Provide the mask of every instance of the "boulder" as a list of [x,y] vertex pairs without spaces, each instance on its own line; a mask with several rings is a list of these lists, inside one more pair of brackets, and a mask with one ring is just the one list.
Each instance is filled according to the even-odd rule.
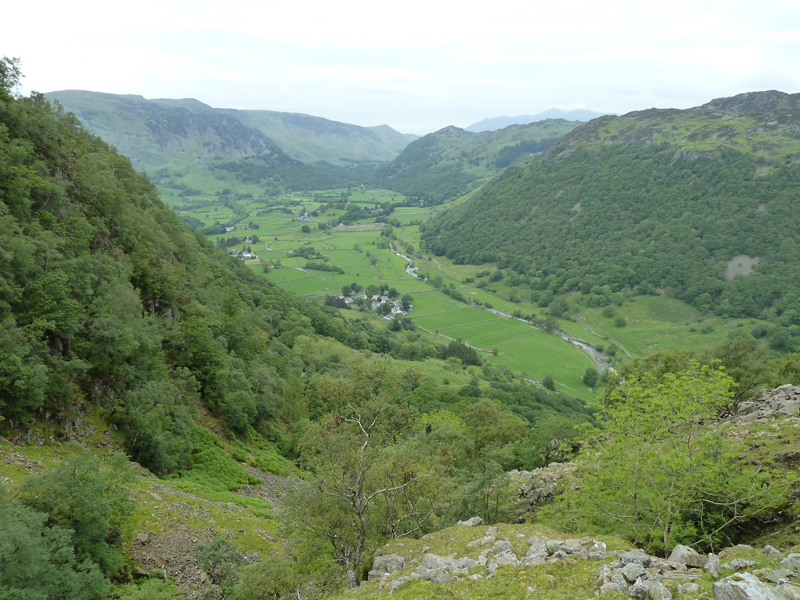
[[458,526],[464,526],[473,527],[480,526],[484,524],[484,522],[482,518],[478,516],[476,516],[464,521],[459,521],[455,524]]
[[783,568],[779,568],[771,571],[767,573],[764,577],[769,581],[776,584],[783,580],[788,580],[795,575],[794,571],[787,569]]
[[715,579],[719,579],[719,571],[721,567],[721,563],[719,557],[715,554],[709,552],[707,561],[704,567],[705,571],[712,575]]
[[781,598],[776,593],[774,588],[758,579],[757,577],[750,573],[738,573],[718,581],[713,584],[713,596],[714,600],[778,600]]
[[650,600],[672,600],[672,595],[668,588],[667,588],[659,582],[654,580],[645,580],[643,585],[647,593],[646,597]]
[[477,540],[474,540],[468,543],[466,547],[471,548],[486,546],[495,542],[495,536],[491,536],[487,535]]
[[690,547],[682,545],[678,545],[673,550],[668,559],[671,562],[683,564],[689,567],[702,568],[704,567],[708,559],[707,557],[699,554]]
[[786,558],[782,559],[780,565],[784,568],[794,570],[800,570],[800,553],[791,553],[786,556]]
[[743,559],[732,559],[729,564],[731,569],[738,571],[742,571],[752,567],[755,563],[754,561]]
[[493,560],[496,565],[506,565],[519,566],[520,562],[514,553],[510,550],[507,550],[496,555]]
[[621,571],[622,574],[628,582],[632,583],[641,577],[648,578],[649,575],[643,566],[638,563],[627,563]]
[[651,557],[641,550],[631,550],[633,551],[624,552],[619,555],[619,560],[623,566],[626,564],[633,562],[640,564],[645,567],[650,566]]
[[383,576],[401,569],[405,566],[405,559],[403,556],[396,554],[386,554],[388,555],[375,556],[373,559],[373,568],[368,574],[368,580],[373,581],[371,580],[379,579]]
[[770,545],[765,545],[762,551],[765,556],[770,557],[782,557],[782,553],[777,549]]

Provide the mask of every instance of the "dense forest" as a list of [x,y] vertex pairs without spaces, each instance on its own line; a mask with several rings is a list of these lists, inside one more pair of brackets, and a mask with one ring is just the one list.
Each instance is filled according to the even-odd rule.
[[[795,97],[779,94],[772,103],[760,103],[756,111],[746,99],[684,111],[647,111],[619,117],[604,117],[576,129],[543,155],[511,168],[468,201],[430,223],[425,233],[426,247],[459,263],[495,263],[516,273],[523,286],[542,292],[580,291],[586,294],[608,285],[611,292],[636,288],[645,293],[661,292],[720,315],[781,318],[793,326],[800,325],[800,299],[795,292],[800,282],[798,271],[796,188],[800,182],[799,143],[793,129],[800,120]],[[736,270],[743,257],[755,265],[753,272]]]

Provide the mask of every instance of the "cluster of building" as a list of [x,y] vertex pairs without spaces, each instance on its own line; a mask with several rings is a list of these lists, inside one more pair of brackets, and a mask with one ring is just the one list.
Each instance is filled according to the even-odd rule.
[[403,310],[401,299],[391,299],[386,295],[379,294],[373,295],[370,299],[365,293],[358,293],[351,296],[339,296],[346,304],[351,305],[358,302],[358,300],[365,300],[369,301],[371,310],[377,310],[381,305],[388,304],[392,307],[390,312],[381,316],[389,321],[396,316],[407,316],[413,309],[413,305],[410,305],[408,311]]

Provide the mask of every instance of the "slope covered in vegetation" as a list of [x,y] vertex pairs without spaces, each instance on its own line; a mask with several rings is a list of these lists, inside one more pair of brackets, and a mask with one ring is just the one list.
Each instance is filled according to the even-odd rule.
[[782,316],[791,325],[800,325],[798,249],[794,239],[799,224],[795,193],[800,179],[800,96],[774,92],[760,92],[722,99],[688,110],[651,110],[598,119],[576,128],[542,156],[508,170],[465,203],[442,215],[425,233],[426,247],[459,263],[496,262],[500,267],[513,269],[534,290],[560,292],[581,290],[584,294],[606,285],[613,291],[636,287],[647,294],[658,288],[700,308],[731,316]]
[[416,196],[436,204],[462,195],[477,185],[480,180],[490,177],[511,164],[533,153],[543,152],[562,136],[577,126],[578,122],[570,122],[559,119],[549,119],[527,125],[513,125],[499,131],[473,133],[451,126],[430,134],[409,144],[395,160],[377,170],[374,179],[376,185],[411,196]]

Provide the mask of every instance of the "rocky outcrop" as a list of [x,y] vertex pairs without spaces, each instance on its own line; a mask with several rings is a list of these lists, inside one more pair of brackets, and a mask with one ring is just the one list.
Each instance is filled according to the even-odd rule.
[[[438,584],[448,584],[467,580],[490,579],[496,576],[500,569],[527,569],[564,561],[566,565],[574,565],[576,561],[597,560],[598,566],[594,583],[594,596],[600,598],[610,593],[643,600],[672,600],[673,596],[691,598],[707,597],[709,575],[715,579],[713,600],[800,600],[800,586],[794,583],[800,571],[800,553],[784,554],[772,546],[765,546],[760,553],[751,546],[740,545],[722,550],[719,554],[700,554],[690,547],[682,545],[675,546],[667,559],[653,556],[640,549],[609,551],[605,543],[590,537],[576,538],[535,535],[528,538],[513,526],[491,526],[474,530],[474,539],[465,542],[462,528],[476,522],[469,518],[458,527],[464,555],[460,556],[457,548],[449,546],[447,551],[452,553],[445,556],[430,552],[430,547],[409,548],[405,557],[400,554],[388,554],[375,557],[369,580],[379,579],[380,589],[391,594],[397,587],[412,580],[423,580]],[[769,560],[770,567],[753,570],[760,555]],[[588,566],[580,569],[584,577],[595,568]]]
[[513,543],[507,538],[498,539],[500,532],[499,527],[488,527],[483,536],[469,542],[466,547],[470,549],[483,548],[477,559],[466,557],[457,558],[457,554],[442,556],[427,552],[416,568],[409,574],[397,577],[390,576],[405,565],[414,563],[416,559],[406,564],[405,558],[397,554],[377,555],[373,560],[373,569],[369,574],[369,580],[381,579],[381,587],[393,592],[395,588],[412,579],[419,579],[442,584],[467,579],[493,578],[498,567],[526,568],[567,558],[587,559],[592,558],[602,560],[617,553],[609,553],[604,543],[588,537],[577,539],[551,539],[540,536],[531,537],[526,542],[527,550],[524,554],[515,552]]
[[800,414],[800,386],[793,386],[787,384],[771,390],[765,390],[757,400],[741,403],[736,412],[725,420],[729,422],[748,422],[783,416],[792,416]]
[[564,477],[577,469],[576,464],[566,463],[552,463],[548,466],[528,471],[521,471],[515,470],[508,473],[518,490],[518,496],[514,506],[518,521],[523,522],[528,521],[538,509],[551,502],[555,496],[563,492]]

